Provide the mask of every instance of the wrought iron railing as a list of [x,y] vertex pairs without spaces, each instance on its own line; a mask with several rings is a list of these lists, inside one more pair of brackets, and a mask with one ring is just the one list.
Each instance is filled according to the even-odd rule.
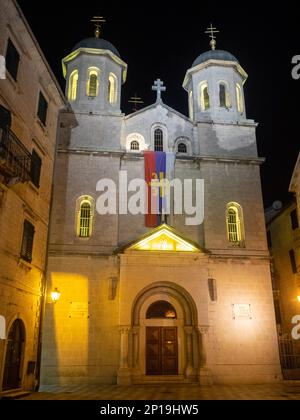
[[281,365],[282,369],[300,369],[300,353],[297,352],[294,346],[293,340],[289,339],[279,338],[279,346]]
[[9,180],[14,178],[18,182],[25,182],[30,179],[31,165],[31,155],[28,151],[16,136],[10,129],[2,130],[0,128],[0,172],[5,178]]

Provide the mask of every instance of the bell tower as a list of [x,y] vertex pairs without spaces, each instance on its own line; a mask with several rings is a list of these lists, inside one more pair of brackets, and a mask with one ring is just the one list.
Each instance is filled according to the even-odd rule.
[[121,105],[121,86],[125,83],[127,74],[127,64],[122,60],[118,51],[111,43],[101,38],[100,24],[106,21],[102,17],[96,16],[91,20],[95,25],[95,36],[81,41],[75,46],[70,54],[62,60],[63,72],[66,82],[66,95],[74,112],[79,112],[97,115],[116,115],[121,114],[120,103]]

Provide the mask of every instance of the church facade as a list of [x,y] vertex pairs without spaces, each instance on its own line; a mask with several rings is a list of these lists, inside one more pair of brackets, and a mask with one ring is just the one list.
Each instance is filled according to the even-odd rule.
[[[57,289],[61,297],[55,304],[47,300],[44,325],[42,366],[42,384],[84,384],[115,383],[122,384],[173,381],[206,384],[259,383],[280,381],[281,376],[260,179],[260,166],[264,160],[258,157],[256,143],[256,122],[247,119],[243,88],[247,75],[235,57],[228,52],[214,49],[200,55],[186,74],[183,86],[187,92],[189,104],[189,118],[166,105],[161,98],[163,83],[156,80],[157,101],[153,105],[125,116],[120,109],[122,84],[126,82],[127,66],[113,45],[98,37],[82,40],[63,61],[67,95],[71,108],[61,114],[58,153],[55,175],[47,276],[48,292]],[[197,224],[185,223],[189,215],[175,211],[176,203],[172,200],[170,215],[160,219],[156,227],[149,228],[144,214],[127,214],[118,207],[116,214],[99,214],[100,180],[109,179],[120,189],[126,172],[126,183],[145,178],[146,152],[161,153],[176,156],[172,178],[179,180],[193,180],[193,192],[196,180],[204,180],[203,202],[204,220]],[[134,193],[129,191],[129,200]]]

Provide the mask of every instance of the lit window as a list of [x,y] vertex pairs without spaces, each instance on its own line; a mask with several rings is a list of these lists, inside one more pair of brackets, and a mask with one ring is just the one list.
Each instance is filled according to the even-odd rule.
[[186,154],[187,152],[187,147],[184,143],[180,143],[178,146],[178,153],[182,153]]
[[219,85],[219,95],[220,107],[224,107],[228,108],[230,107],[230,103],[229,90],[227,85],[225,82],[221,82]]
[[156,129],[154,133],[154,150],[157,151],[163,151],[163,131],[160,129]]
[[203,111],[208,110],[210,107],[210,99],[208,91],[208,86],[207,82],[202,82],[200,85],[200,106],[202,110]]
[[177,317],[176,311],[175,309],[169,302],[165,301],[158,301],[156,302],[155,302],[151,305],[150,306],[147,312],[146,317],[148,319],[176,319]]
[[130,147],[131,150],[135,150],[139,151],[140,147],[139,148],[139,143],[136,141],[132,141]]
[[116,103],[117,99],[117,80],[116,76],[112,73],[111,72],[109,76],[108,95],[108,99],[109,103],[113,105]]
[[243,231],[244,233],[243,219],[242,210],[241,206],[236,203],[231,203],[227,205],[227,229],[228,239],[229,243],[240,246],[243,244],[244,236]]
[[88,71],[87,91],[87,96],[92,97],[97,97],[99,93],[99,73],[98,69],[92,68],[91,67]]
[[79,201],[78,217],[77,224],[77,235],[81,238],[90,238],[92,233],[93,217],[93,199],[91,198],[84,198]]
[[243,113],[244,108],[243,105],[243,100],[241,86],[238,84],[236,84],[236,88],[237,104],[238,112]]
[[194,117],[194,108],[193,99],[194,101],[193,97],[193,93],[191,90],[189,93],[189,108],[190,118],[193,119]]
[[70,102],[71,102],[75,101],[77,96],[78,78],[79,78],[77,69],[76,71],[75,69],[71,74],[69,80],[68,98]]

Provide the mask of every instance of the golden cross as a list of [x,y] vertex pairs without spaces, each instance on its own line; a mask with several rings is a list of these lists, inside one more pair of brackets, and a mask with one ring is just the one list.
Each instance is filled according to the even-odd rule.
[[94,16],[91,20],[91,22],[95,24],[95,36],[96,38],[100,38],[101,23],[105,23],[107,21],[101,16]]
[[219,33],[219,32],[216,27],[213,27],[212,22],[209,28],[208,27],[205,33],[210,35],[208,36],[211,38],[210,45],[213,51],[214,50],[216,49],[216,39],[215,34]]
[[135,93],[135,95],[129,99],[128,103],[133,103],[134,105],[133,110],[135,113],[138,109],[138,104],[143,104],[144,102],[141,98],[137,96],[137,93]]

